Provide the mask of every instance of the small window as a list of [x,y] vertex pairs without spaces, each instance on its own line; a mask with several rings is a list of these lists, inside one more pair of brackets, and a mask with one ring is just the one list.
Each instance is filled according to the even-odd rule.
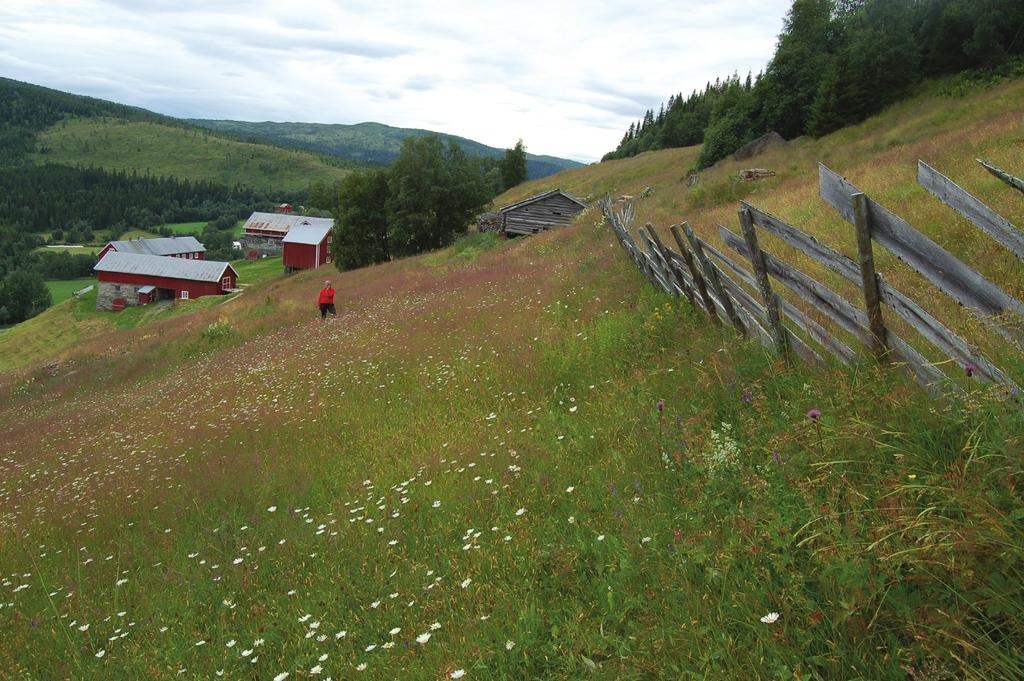
[[116,293],[120,293],[121,291],[121,285],[117,284],[115,284],[113,288]]
[[180,293],[180,299],[184,300],[188,300],[189,298],[189,291],[187,290],[182,290]]
[[222,289],[230,289],[231,287],[231,278],[229,277],[224,277],[222,280]]

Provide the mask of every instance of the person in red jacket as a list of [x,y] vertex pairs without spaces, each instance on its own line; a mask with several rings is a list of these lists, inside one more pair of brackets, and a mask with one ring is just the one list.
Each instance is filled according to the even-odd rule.
[[332,317],[336,317],[336,311],[334,303],[334,296],[335,292],[331,283],[328,279],[319,293],[318,302],[322,321],[326,321],[327,314],[329,311]]

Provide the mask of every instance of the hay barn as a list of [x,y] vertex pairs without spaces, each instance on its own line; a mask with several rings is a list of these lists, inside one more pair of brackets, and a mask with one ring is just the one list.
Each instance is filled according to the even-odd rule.
[[254,212],[243,226],[243,234],[241,238],[242,249],[248,259],[255,259],[265,256],[274,256],[283,254],[283,240],[286,234],[293,228],[304,225],[309,226],[325,226],[329,229],[333,229],[334,219],[276,213]]
[[570,224],[578,213],[587,207],[585,203],[559,189],[555,189],[501,208],[498,212],[501,217],[501,231],[507,234],[518,235],[534,234],[551,228]]
[[332,234],[331,226],[322,225],[300,225],[293,228],[283,237],[283,262],[286,272],[307,269],[314,269],[330,262],[330,241]]
[[111,251],[123,253],[204,260],[206,248],[193,236],[172,237],[146,238],[110,241],[98,254],[98,259],[102,259],[104,255]]
[[236,288],[238,275],[230,263],[222,262],[114,252],[108,252],[94,267],[98,278],[97,309],[116,311],[128,306],[145,304],[164,299],[187,300],[204,296],[224,294]]

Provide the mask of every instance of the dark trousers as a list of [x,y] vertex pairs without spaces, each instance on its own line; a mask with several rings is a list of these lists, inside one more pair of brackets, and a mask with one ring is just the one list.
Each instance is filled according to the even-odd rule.
[[328,311],[332,316],[336,316],[336,311],[334,303],[321,303],[319,306],[322,320],[326,318]]

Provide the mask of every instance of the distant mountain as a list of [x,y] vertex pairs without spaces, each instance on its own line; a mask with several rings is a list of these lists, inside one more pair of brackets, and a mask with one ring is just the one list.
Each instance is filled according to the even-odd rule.
[[[397,158],[403,140],[408,136],[421,136],[438,133],[445,140],[451,139],[458,143],[469,156],[502,157],[506,151],[465,138],[421,129],[399,128],[372,122],[349,125],[282,122],[251,122],[227,120],[189,119],[190,123],[216,131],[231,134],[248,140],[269,142],[280,145],[296,147],[361,163],[385,165]],[[527,153],[527,171],[530,179],[545,177],[569,168],[579,167],[584,164],[567,159]]]
[[[183,120],[104,100],[69,93],[0,77],[0,168],[13,166],[55,164],[85,168],[90,167],[214,183],[230,187],[240,184],[278,194],[305,191],[312,181],[332,182],[359,165],[335,157],[264,142],[253,143],[241,140],[237,136],[201,128]],[[0,209],[0,222],[24,222],[3,215]],[[0,197],[11,188],[0,183]]]

